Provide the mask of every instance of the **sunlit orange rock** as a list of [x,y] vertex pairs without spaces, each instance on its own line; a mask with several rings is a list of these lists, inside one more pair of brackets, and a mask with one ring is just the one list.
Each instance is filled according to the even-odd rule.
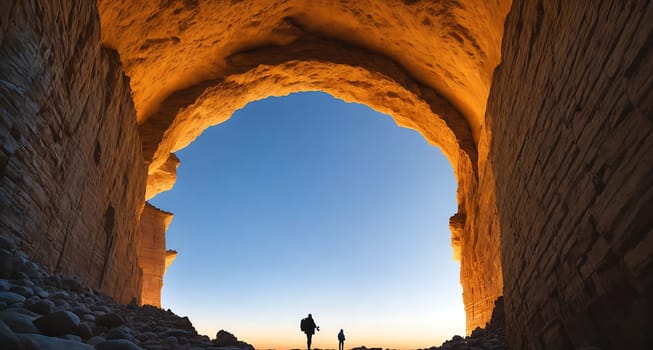
[[146,204],[140,219],[142,233],[140,239],[138,249],[138,259],[142,272],[141,282],[142,280],[140,295],[141,303],[160,307],[160,301],[161,289],[163,285],[163,277],[165,272],[176,256],[176,252],[166,250],[165,235],[167,229],[173,217],[172,213],[165,212],[147,203]]
[[395,61],[412,76],[441,93],[458,109],[470,118],[471,127],[475,136],[480,132],[494,67],[500,62],[500,46],[503,30],[503,22],[510,7],[510,1],[483,2],[473,1],[411,1],[345,2],[326,0],[189,1],[175,2],[131,1],[127,3],[100,0],[98,4],[103,25],[102,34],[103,43],[120,51],[122,63],[131,79],[140,125],[158,112],[162,102],[174,93],[208,80],[223,78],[230,69],[226,58],[236,53],[264,47],[289,45],[297,40],[297,29],[320,37],[367,50]]
[[[480,208],[476,203],[481,192],[493,192],[492,182],[479,181],[479,177],[492,170],[478,168],[485,160],[480,158],[479,140],[484,137],[484,112],[493,72],[499,61],[504,18],[510,6],[510,0],[491,3],[470,1],[433,3],[424,1],[353,2],[317,1],[172,2],[163,4],[147,1],[133,1],[126,4],[100,0],[98,4],[102,21],[102,39],[104,44],[117,49],[131,83],[145,159],[149,168],[146,199],[172,187],[177,161],[172,154],[188,145],[208,127],[225,121],[238,109],[250,102],[270,96],[282,96],[299,91],[321,90],[347,101],[363,103],[394,118],[398,125],[417,130],[432,144],[441,148],[450,161],[459,183],[458,195],[459,211],[451,231],[454,253],[461,262],[461,276],[469,330],[488,321],[494,300],[503,293],[498,240],[486,236],[489,229],[498,229],[493,201]],[[489,218],[479,226],[478,216]]]
[[157,194],[169,190],[173,187],[176,180],[176,170],[180,163],[178,158],[173,154],[169,154],[168,158],[165,161],[160,167],[150,170],[147,179],[147,185],[145,199],[149,200]]
[[166,250],[165,255],[165,269],[164,274],[176,258],[178,252],[175,250]]

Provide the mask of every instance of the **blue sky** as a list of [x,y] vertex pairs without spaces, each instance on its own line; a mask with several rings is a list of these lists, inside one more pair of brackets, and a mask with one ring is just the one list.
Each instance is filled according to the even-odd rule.
[[180,252],[165,276],[161,306],[190,317],[197,330],[212,337],[222,328],[262,349],[305,348],[305,338],[299,330],[299,320],[310,312],[322,330],[314,337],[314,348],[336,348],[338,329],[343,328],[347,337],[346,348],[363,345],[402,349],[434,346],[456,334],[464,334],[464,313],[458,263],[453,261],[447,220],[456,210],[456,183],[450,164],[437,148],[431,146],[415,131],[397,127],[392,118],[358,104],[347,103],[320,92],[306,92],[279,98],[271,98],[250,103],[224,123],[211,128],[177,156],[181,159],[175,188],[154,198],[151,204],[175,214],[167,234],[167,246]]

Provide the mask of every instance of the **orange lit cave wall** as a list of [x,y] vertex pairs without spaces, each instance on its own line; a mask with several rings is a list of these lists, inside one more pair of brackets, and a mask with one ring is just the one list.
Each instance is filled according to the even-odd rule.
[[653,219],[653,35],[653,3],[641,1],[594,1],[590,2],[557,0],[535,1],[516,0],[506,23],[501,66],[496,70],[488,106],[488,118],[492,131],[491,159],[495,171],[497,203],[501,226],[501,240],[508,339],[513,349],[570,349],[592,344],[605,349],[653,349]]
[[172,219],[173,215],[146,203],[140,220],[142,234],[138,246],[138,251],[139,263],[142,268],[142,278],[141,303],[160,307],[161,290],[163,286],[163,277],[168,266],[172,263],[176,256],[176,251],[172,250],[166,250],[165,237],[166,230]]
[[121,302],[138,301],[140,286],[140,269],[137,259],[137,243],[140,235],[139,218],[143,206],[147,172],[141,153],[141,147],[128,78],[124,75],[117,52],[100,45],[100,20],[93,2],[35,1],[0,1],[0,234],[14,240],[27,254],[53,272],[79,275],[87,285],[103,289]]

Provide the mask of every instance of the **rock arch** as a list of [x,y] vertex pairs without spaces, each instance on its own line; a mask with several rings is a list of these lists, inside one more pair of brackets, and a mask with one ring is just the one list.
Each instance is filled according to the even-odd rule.
[[[281,96],[300,91],[319,90],[348,101],[362,103],[392,116],[399,125],[417,130],[432,144],[441,148],[450,161],[459,183],[458,196],[459,210],[451,224],[456,235],[453,239],[458,260],[465,256],[466,271],[462,274],[479,272],[495,283],[494,294],[473,293],[474,280],[461,280],[467,291],[467,303],[470,307],[469,319],[479,318],[481,323],[472,324],[471,328],[488,321],[495,299],[500,296],[501,286],[500,268],[496,270],[487,270],[486,266],[499,266],[498,241],[485,256],[493,258],[491,262],[477,256],[475,262],[470,259],[474,253],[461,254],[464,231],[467,217],[474,217],[478,209],[468,204],[475,203],[477,191],[477,152],[468,127],[462,116],[434,91],[413,82],[392,64],[384,61],[379,61],[394,69],[395,76],[389,76],[364,66],[355,66],[328,61],[311,59],[303,60],[296,56],[289,60],[276,62],[272,66],[261,63],[249,65],[243,73],[233,74],[205,88],[193,102],[180,110],[165,130],[156,129],[158,122],[147,122],[140,127],[142,139],[147,141],[151,136],[156,135],[155,149],[143,148],[146,161],[151,158],[146,198],[156,195],[158,190],[171,188],[175,178],[174,169],[177,162],[173,152],[185,147],[207,127],[220,123],[231,117],[234,111],[245,106],[248,102],[271,96]],[[249,57],[260,57],[260,52],[255,52],[251,56],[239,55],[233,57],[243,62]],[[483,310],[471,300],[488,300]],[[267,57],[280,58],[279,54]]]
[[[400,126],[416,129],[432,144],[441,148],[456,170],[459,162],[469,169],[476,168],[477,152],[469,127],[463,116],[435,91],[414,81],[396,63],[354,49],[297,43],[297,47],[267,48],[233,55],[228,58],[229,67],[234,71],[222,79],[202,83],[177,93],[163,102],[164,107],[168,100],[179,101],[178,95],[186,96],[198,94],[196,98],[183,107],[178,109],[173,117],[166,111],[155,114],[140,127],[144,156],[151,172],[162,168],[170,154],[185,147],[208,127],[225,121],[238,109],[250,102],[272,96],[283,96],[294,92],[320,90],[346,101],[362,103],[392,116]],[[148,189],[147,199],[157,193],[154,189]],[[346,59],[342,60],[342,53],[347,53]]]
[[[450,161],[459,182],[458,198],[459,210],[451,220],[452,238],[456,257],[461,260],[461,274],[469,331],[488,322],[496,299],[501,295],[502,283],[496,211],[493,197],[487,196],[485,206],[479,207],[479,165],[485,165],[485,159],[479,159],[479,142],[486,139],[483,116],[493,69],[498,64],[503,20],[510,5],[509,0],[490,5],[470,2],[404,2],[398,1],[361,3],[289,1],[213,2],[132,2],[128,8],[109,1],[99,1],[104,44],[116,48],[131,81],[145,160],[149,172],[146,199],[172,187],[178,162],[173,153],[187,145],[207,127],[224,121],[236,110],[253,100],[308,90],[322,90],[347,101],[359,102],[391,115],[399,125],[417,130],[432,144],[441,148]],[[481,173],[483,186],[492,186],[488,167]],[[162,258],[155,264],[162,273],[163,248],[159,246]],[[487,187],[480,192],[491,193],[493,188]],[[125,36],[124,31],[143,34]],[[157,80],[156,90],[148,84]],[[143,295],[154,293],[145,287]]]

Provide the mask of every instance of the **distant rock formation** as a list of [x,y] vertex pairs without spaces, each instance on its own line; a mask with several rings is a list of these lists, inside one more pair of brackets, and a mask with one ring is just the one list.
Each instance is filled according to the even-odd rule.
[[216,338],[211,342],[217,347],[232,347],[245,350],[254,350],[253,346],[243,341],[238,340],[236,336],[224,330],[219,330],[216,335]]
[[361,346],[359,347],[355,347],[350,350],[385,350],[382,348],[376,347],[368,348],[365,346]]

